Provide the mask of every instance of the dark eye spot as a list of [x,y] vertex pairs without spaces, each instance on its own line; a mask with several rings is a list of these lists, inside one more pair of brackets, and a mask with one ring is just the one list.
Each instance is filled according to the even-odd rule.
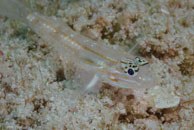
[[130,68],[128,71],[129,76],[130,75],[134,75],[134,70]]

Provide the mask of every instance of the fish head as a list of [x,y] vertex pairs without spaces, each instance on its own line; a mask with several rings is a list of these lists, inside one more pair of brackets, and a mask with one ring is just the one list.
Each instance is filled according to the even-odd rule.
[[157,82],[156,81],[154,74],[152,71],[148,62],[146,59],[139,57],[134,58],[136,59],[123,59],[117,64],[109,69],[107,73],[107,77],[104,81],[113,86],[121,88],[150,88],[155,86]]

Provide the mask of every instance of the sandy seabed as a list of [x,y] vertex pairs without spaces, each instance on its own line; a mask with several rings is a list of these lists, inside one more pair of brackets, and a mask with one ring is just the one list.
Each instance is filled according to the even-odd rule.
[[149,130],[192,130],[194,125],[194,0],[143,0],[84,0],[80,1],[76,0],[71,1],[57,0],[44,0],[38,1],[32,0],[28,0],[29,6],[45,16],[55,16],[63,19],[72,28],[83,35],[95,40],[102,40],[111,46],[115,46],[129,50],[134,44],[138,43],[139,47],[136,51],[140,55],[149,59],[151,66],[156,74],[158,81],[158,85],[152,88],[139,90],[133,89],[123,89],[104,84],[97,93],[80,94],[80,86],[79,82],[73,81],[73,75],[77,65],[66,64],[65,66],[57,53],[57,49],[52,47],[44,41],[28,27],[19,21],[11,20],[0,14],[0,130],[13,130],[17,129],[28,130],[80,130],[140,130],[144,129]]

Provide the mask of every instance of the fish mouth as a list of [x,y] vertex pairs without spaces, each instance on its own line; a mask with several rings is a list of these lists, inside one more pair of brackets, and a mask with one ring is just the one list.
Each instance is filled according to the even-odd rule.
[[107,82],[108,80],[109,84],[111,84],[117,87],[124,88],[150,88],[155,86],[156,85],[156,81],[153,74],[152,75],[151,70],[149,66],[150,65],[146,65],[146,67],[141,68],[141,69],[138,73],[137,75],[133,76],[132,76],[127,73],[122,73],[121,71],[114,69],[114,72],[113,70],[109,72]]
[[128,74],[124,74],[118,71],[113,71],[115,72],[112,71],[110,74],[109,72],[108,79],[104,81],[111,85],[116,87],[123,88],[139,88],[141,85],[142,84],[136,81],[134,75],[133,77],[131,76],[126,75]]

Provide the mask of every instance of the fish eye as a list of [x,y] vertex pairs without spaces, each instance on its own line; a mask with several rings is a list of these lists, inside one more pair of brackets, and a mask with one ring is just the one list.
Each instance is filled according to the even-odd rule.
[[130,75],[134,75],[134,71],[131,67],[129,70],[128,68],[128,74]]

